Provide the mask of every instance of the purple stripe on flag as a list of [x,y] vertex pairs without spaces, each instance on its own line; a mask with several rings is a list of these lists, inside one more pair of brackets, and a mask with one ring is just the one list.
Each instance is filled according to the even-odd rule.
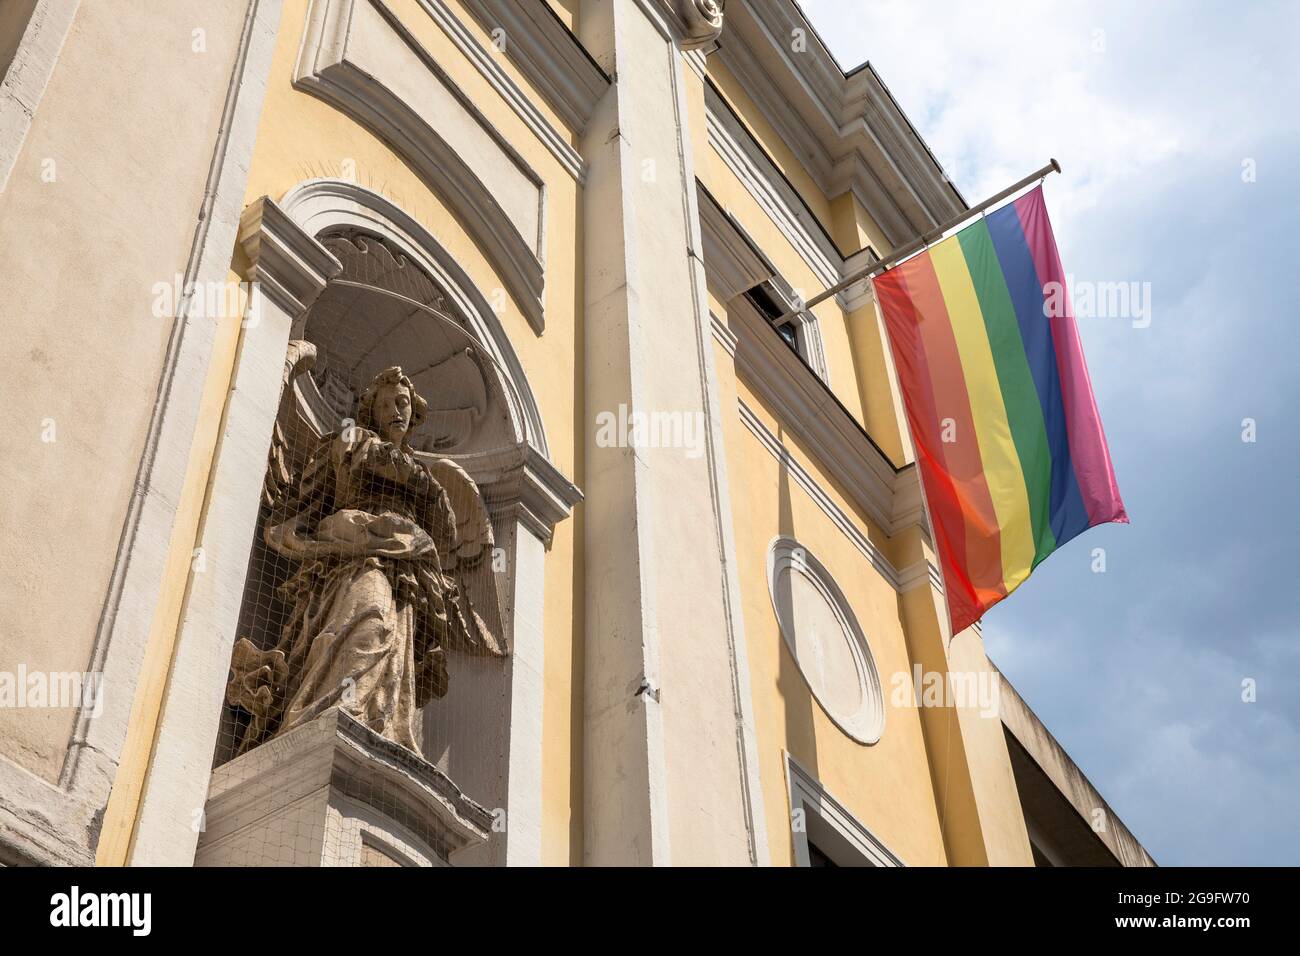
[[1060,314],[1049,317],[1055,346],[1071,456],[1081,495],[1088,513],[1090,526],[1110,521],[1128,522],[1128,517],[1122,502],[1090,381],[1074,316],[1065,285],[1065,278],[1040,186],[1016,200],[1015,204],[1039,279],[1045,288],[1051,283],[1058,283],[1056,294],[1047,300],[1063,304]]

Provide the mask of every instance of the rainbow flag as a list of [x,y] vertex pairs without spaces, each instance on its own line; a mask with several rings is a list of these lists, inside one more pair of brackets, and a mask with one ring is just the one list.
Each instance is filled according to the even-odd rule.
[[927,500],[954,634],[965,628],[1024,581],[1045,557],[1087,528],[1104,522],[1127,522],[1065,286],[1065,280],[1040,186],[874,279],[876,295],[888,335]]

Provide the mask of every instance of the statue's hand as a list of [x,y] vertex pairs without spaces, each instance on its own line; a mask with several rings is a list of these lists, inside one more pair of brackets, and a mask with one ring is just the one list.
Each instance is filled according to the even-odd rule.
[[414,490],[421,495],[427,495],[432,485],[432,479],[426,470],[416,461],[409,483]]

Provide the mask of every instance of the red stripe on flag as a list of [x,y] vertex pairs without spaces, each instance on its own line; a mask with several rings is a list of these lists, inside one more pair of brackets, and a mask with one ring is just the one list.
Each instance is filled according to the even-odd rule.
[[[951,607],[954,630],[960,630],[1006,594],[1001,557],[1000,531],[980,454],[966,383],[951,323],[930,255],[925,253],[902,264],[876,280],[877,288],[891,286],[898,291],[888,297],[893,301],[910,300],[911,307],[901,312],[895,307],[888,321],[892,340],[909,324],[914,330],[915,355],[911,380],[900,379],[920,460],[923,452],[936,472],[946,470],[946,478],[952,489],[952,501],[945,501],[943,494],[930,501],[931,518],[937,525],[946,506],[964,523],[965,565],[978,610],[968,620]],[[933,410],[920,409],[914,397],[927,388],[933,397]],[[954,441],[943,442],[944,419],[951,419]],[[960,549],[951,555],[951,564],[962,565]],[[937,483],[927,482],[927,490],[937,487]]]
[[[916,453],[935,526],[936,546],[942,568],[950,613],[956,619],[977,619],[982,603],[959,557],[966,553],[965,522],[955,486],[948,474],[948,465],[941,457],[936,461],[933,441],[917,442]],[[924,351],[920,344],[917,318],[901,274],[896,270],[876,281],[876,291],[892,345],[896,371],[910,400],[904,403],[913,435],[934,431],[939,420]]]

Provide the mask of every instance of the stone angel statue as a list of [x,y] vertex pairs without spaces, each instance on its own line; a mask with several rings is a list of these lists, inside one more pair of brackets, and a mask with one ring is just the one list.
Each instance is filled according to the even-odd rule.
[[279,588],[289,611],[277,646],[261,651],[245,638],[236,643],[226,700],[252,715],[237,752],[308,722],[335,704],[381,735],[419,754],[415,726],[419,708],[448,691],[448,650],[501,657],[506,654],[492,565],[493,535],[487,511],[475,482],[453,460],[417,458],[408,439],[428,413],[427,405],[399,366],[378,373],[360,398],[357,421],[321,439],[295,480],[272,444],[272,462],[289,481],[274,489],[263,538],[271,549],[296,563],[296,572]]

